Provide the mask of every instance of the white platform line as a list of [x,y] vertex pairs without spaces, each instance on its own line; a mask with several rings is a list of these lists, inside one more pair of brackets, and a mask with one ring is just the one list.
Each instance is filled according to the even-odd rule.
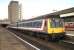
[[67,34],[65,35],[74,36],[74,34]]
[[69,43],[74,44],[74,42],[68,41],[63,41]]
[[25,43],[29,45],[37,50],[41,50],[40,49],[31,44],[24,40],[19,37],[13,33],[7,30],[9,32],[14,36]]

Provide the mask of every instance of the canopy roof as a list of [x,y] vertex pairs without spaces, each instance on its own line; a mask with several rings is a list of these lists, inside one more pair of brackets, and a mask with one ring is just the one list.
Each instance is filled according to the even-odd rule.
[[59,11],[47,14],[39,16],[35,18],[27,20],[23,20],[22,23],[24,21],[28,21],[33,20],[46,18],[50,18],[54,17],[55,18],[60,17],[61,14],[69,13],[74,12],[74,7],[73,7],[71,8],[70,8]]

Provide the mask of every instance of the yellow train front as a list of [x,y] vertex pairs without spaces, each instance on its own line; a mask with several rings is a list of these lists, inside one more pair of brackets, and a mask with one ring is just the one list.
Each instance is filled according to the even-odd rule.
[[64,23],[62,19],[58,18],[57,19],[57,15],[55,19],[54,17],[52,18],[48,18],[47,21],[48,21],[47,24],[47,31],[49,35],[49,37],[51,37],[50,41],[51,40],[60,40],[65,38],[65,29],[63,25],[63,23]]

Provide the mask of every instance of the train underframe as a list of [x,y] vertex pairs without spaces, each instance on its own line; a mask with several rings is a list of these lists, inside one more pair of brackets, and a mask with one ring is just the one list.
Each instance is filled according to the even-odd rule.
[[38,32],[27,30],[15,29],[9,28],[16,31],[19,31],[24,34],[32,36],[38,38],[50,41],[54,41],[61,40],[65,39],[65,32],[59,33],[52,33],[50,34],[42,32]]
[[32,32],[32,34],[31,35],[39,38],[47,40],[52,41],[62,40],[65,39],[65,33],[53,33],[51,34],[39,32]]

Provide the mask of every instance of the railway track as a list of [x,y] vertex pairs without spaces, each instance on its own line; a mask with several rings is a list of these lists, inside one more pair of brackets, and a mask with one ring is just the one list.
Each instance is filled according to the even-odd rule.
[[[18,36],[24,40],[25,40],[31,44],[35,46],[41,50],[73,50],[74,48],[73,49],[74,45],[72,43],[72,45],[67,43],[67,42],[62,41],[56,42],[51,42],[47,41],[37,38],[30,36],[26,35],[22,32],[12,30],[8,30],[14,33]],[[72,46],[72,47],[71,48],[71,46]]]

